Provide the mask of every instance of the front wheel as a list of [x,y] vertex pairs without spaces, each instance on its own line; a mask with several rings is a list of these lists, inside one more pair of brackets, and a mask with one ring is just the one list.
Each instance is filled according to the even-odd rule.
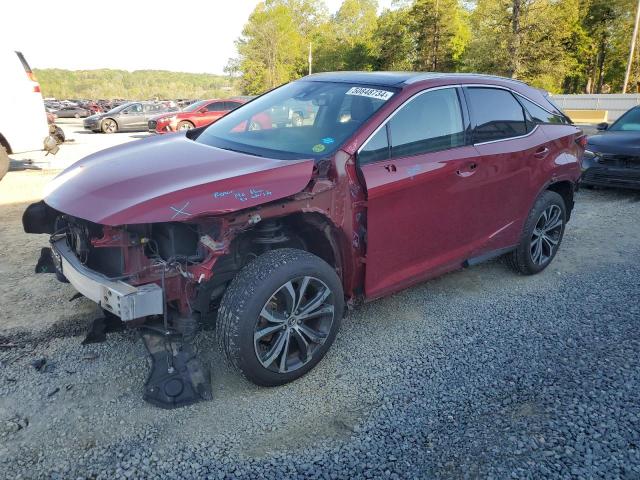
[[525,275],[535,274],[543,270],[551,263],[557,252],[563,237],[566,219],[566,206],[564,200],[558,193],[551,191],[545,191],[536,201],[526,221],[520,243],[514,252],[507,255],[507,261],[514,270]]
[[302,376],[310,370],[322,359],[333,342],[341,322],[344,305],[344,299],[341,283],[334,269],[321,259],[305,251],[294,249],[277,249],[261,255],[238,273],[224,294],[217,316],[217,332],[219,344],[232,365],[253,383],[263,386],[276,386],[290,382]]
[[180,121],[177,126],[177,130],[189,130],[194,128],[194,126],[191,122],[187,121]]
[[116,133],[118,130],[118,126],[115,120],[108,118],[109,119],[105,119],[102,123],[102,132],[107,133]]

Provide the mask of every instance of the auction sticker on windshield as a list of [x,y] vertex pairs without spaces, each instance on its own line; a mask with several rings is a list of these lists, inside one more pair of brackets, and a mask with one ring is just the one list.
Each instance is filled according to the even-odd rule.
[[369,88],[363,87],[351,87],[346,93],[346,95],[351,95],[368,97],[383,100],[387,100],[393,96],[394,92],[383,90]]

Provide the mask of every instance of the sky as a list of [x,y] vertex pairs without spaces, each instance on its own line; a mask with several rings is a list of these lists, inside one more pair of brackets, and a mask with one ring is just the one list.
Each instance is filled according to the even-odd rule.
[[[259,0],[191,0],[182,2],[174,0],[110,0],[106,2],[96,2],[89,0],[5,0],[2,6],[3,21],[0,30],[0,47],[22,51],[32,68],[96,69],[109,68],[130,70],[153,69],[200,73],[222,73],[229,58],[235,56],[234,40],[239,36],[246,21]],[[340,7],[342,0],[324,0],[332,14]],[[379,0],[380,9],[391,5],[391,0]]]

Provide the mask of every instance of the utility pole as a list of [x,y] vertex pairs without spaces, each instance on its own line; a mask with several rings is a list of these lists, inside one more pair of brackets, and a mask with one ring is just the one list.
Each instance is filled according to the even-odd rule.
[[623,87],[623,92],[621,93],[626,93],[627,88],[629,80],[635,47],[638,33],[638,29],[640,21],[640,0],[638,0],[638,4],[636,10],[636,15],[634,28],[633,33],[628,61]]
[[312,45],[310,41],[309,45],[308,62],[308,70],[310,76],[312,73]]

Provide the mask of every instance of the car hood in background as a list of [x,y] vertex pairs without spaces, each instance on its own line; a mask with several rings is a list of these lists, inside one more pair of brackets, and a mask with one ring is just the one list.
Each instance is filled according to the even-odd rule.
[[107,149],[88,156],[62,172],[46,188],[45,203],[61,212],[100,224],[113,225],[176,221],[187,221],[203,215],[212,215],[232,212],[293,195],[304,189],[311,179],[313,160],[281,160],[259,157],[216,148],[192,141],[181,133],[141,140]]
[[640,132],[624,131],[607,131],[589,137],[587,149],[599,153],[604,153],[620,155],[627,155],[640,156]]

